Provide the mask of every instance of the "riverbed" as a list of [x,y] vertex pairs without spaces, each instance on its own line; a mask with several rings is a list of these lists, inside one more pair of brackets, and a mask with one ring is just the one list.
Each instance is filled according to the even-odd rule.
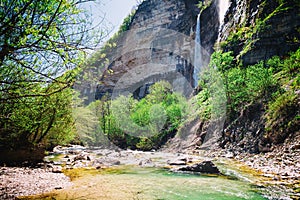
[[81,172],[85,176],[79,177],[73,182],[73,186],[67,189],[48,195],[42,197],[38,197],[38,199],[48,199],[50,196],[56,199],[99,199],[108,200],[135,199],[156,200],[160,199],[181,200],[185,199],[192,200],[210,200],[243,200],[241,199],[257,200],[266,199],[258,192],[256,187],[244,181],[235,179],[230,179],[225,176],[214,176],[200,175],[184,174],[171,172],[165,169],[129,166],[120,166],[101,170],[92,170]]
[[[192,154],[160,152],[145,152],[128,150],[112,149],[88,149],[78,146],[72,146],[70,147],[57,147],[54,152],[50,153],[45,159],[44,167],[60,176],[65,176],[69,178],[69,183],[59,187],[53,188],[51,192],[29,197],[18,197],[21,199],[108,199],[116,200],[122,199],[144,199],[148,200],[161,199],[187,199],[191,200],[196,199],[232,200],[237,199],[251,199],[255,200],[266,199],[292,199],[283,191],[277,191],[268,186],[268,183],[272,181],[272,177],[266,177],[260,172],[253,169],[242,163],[232,159],[217,157],[214,158],[205,156],[200,153]],[[191,165],[208,160],[211,161],[220,169],[221,174],[184,173],[177,170],[179,167]],[[38,180],[35,185],[40,185]],[[44,191],[49,192],[48,188]]]

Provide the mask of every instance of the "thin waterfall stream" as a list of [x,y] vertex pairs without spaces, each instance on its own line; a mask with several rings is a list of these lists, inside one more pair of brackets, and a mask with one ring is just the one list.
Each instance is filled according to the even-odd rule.
[[194,62],[194,70],[193,75],[194,85],[193,83],[194,88],[196,88],[198,84],[200,69],[201,69],[202,61],[201,43],[201,23],[200,16],[201,18],[201,13],[199,13],[197,19],[196,31],[195,42]]

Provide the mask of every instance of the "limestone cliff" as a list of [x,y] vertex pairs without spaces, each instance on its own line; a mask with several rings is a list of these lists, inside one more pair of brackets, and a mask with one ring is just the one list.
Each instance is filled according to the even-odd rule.
[[[110,61],[100,80],[100,84],[97,86],[96,99],[100,99],[105,94],[128,92],[133,93],[136,98],[142,98],[147,92],[147,87],[157,81],[162,79],[166,79],[174,85],[183,85],[184,89],[182,88],[178,90],[187,90],[186,93],[191,93],[191,87],[193,84],[193,78],[194,68],[193,64],[194,60],[195,33],[195,28],[199,9],[196,5],[199,0],[166,0],[162,1],[158,0],[146,0],[138,8],[132,19],[128,32],[122,33],[116,45],[117,46],[109,59]],[[213,50],[213,46],[217,38],[219,25],[217,7],[214,2],[210,7],[203,12],[201,20],[204,22],[201,33],[203,35],[202,44],[205,54],[211,54]]]
[[[234,62],[236,66],[243,66],[243,68],[257,63],[261,61],[266,62],[266,60],[274,56],[279,56],[283,59],[291,52],[296,51],[300,45],[300,6],[299,1],[292,0],[286,1],[242,0],[230,0],[228,9],[225,15],[224,22],[221,26],[218,32],[218,40],[215,46],[217,49],[226,52],[232,51],[235,59]],[[237,149],[254,153],[271,150],[272,143],[271,139],[266,136],[266,111],[270,100],[266,97],[262,97],[249,103],[238,113],[232,118],[228,116],[221,131],[217,137],[219,137],[220,146],[229,149]],[[203,148],[204,139],[208,134],[209,127],[207,122],[203,123],[202,119],[194,119],[186,124],[179,130],[179,134],[167,145],[173,150],[192,149],[196,147]],[[286,129],[280,132],[281,141],[293,134],[299,129],[297,125],[291,128],[293,132]],[[279,124],[290,123],[293,119],[288,120],[281,117],[278,121]],[[286,85],[281,85],[283,90],[292,90],[289,88],[293,80]],[[298,97],[298,108],[296,103],[295,107],[299,109],[300,101],[300,94],[297,90],[294,95]],[[294,110],[289,112],[293,118],[296,115]],[[229,69],[235,66],[228,66]],[[220,4],[222,0],[217,2]]]
[[[104,71],[100,78],[100,82],[97,86],[95,97],[100,100],[105,94],[116,95],[123,93],[132,93],[137,99],[145,96],[150,85],[162,79],[167,80],[175,87],[181,85],[180,91],[185,91],[188,96],[192,91],[194,67],[195,29],[198,15],[200,10],[196,5],[199,0],[145,0],[138,8],[131,21],[128,31],[120,35],[116,43],[116,47],[107,53],[108,63],[105,63]],[[236,62],[246,67],[277,55],[284,57],[291,51],[298,49],[300,45],[300,28],[299,1],[295,0],[284,1],[248,0],[229,0],[229,6],[225,14],[224,23],[222,21],[219,6],[223,0],[210,1],[209,6],[205,7],[201,15],[201,45],[206,55],[205,63],[209,62],[209,56],[216,49],[220,49],[224,52],[232,51]],[[240,143],[244,149],[253,152],[258,152],[260,143],[264,132],[264,116],[265,108],[262,102],[255,102],[250,105],[233,121],[228,120],[222,132],[224,138],[228,138],[225,142]],[[186,141],[187,146],[196,146],[202,143],[209,126],[197,119],[186,125],[187,132],[191,133],[193,142]],[[99,63],[103,64],[103,59],[96,59],[92,66],[98,67]]]
[[[225,16],[224,23],[219,33],[219,41],[220,43],[224,42],[224,51],[233,51],[235,55],[246,65],[254,64],[262,60],[265,60],[275,55],[283,56],[292,51],[296,51],[300,44],[300,31],[299,33],[300,25],[300,8],[299,1],[294,0],[284,1],[277,1],[273,0],[269,1],[259,0],[230,0],[230,6]],[[229,42],[225,41],[232,40]]]

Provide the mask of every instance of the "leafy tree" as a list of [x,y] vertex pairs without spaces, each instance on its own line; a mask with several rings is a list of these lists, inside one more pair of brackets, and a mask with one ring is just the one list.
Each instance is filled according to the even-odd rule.
[[168,82],[160,81],[150,87],[150,93],[146,97],[139,101],[135,100],[130,96],[121,96],[111,102],[111,112],[107,113],[99,119],[101,124],[107,124],[109,119],[110,127],[106,126],[105,132],[110,140],[119,147],[145,150],[158,149],[168,138],[172,137],[179,126],[183,121],[187,113],[187,104],[184,97],[178,94],[172,92],[172,87]]
[[123,21],[123,22],[120,27],[119,30],[119,34],[123,32],[128,31],[131,24],[136,11],[137,10],[133,10]]
[[266,122],[265,129],[266,127],[266,133],[265,137],[269,139],[270,142],[275,144],[284,142],[287,137],[292,135],[299,130],[300,118],[299,109],[299,96],[298,92],[300,88],[299,68],[300,54],[300,48],[295,52],[291,53],[290,56],[283,59],[277,56],[272,58],[267,61],[267,65],[275,72],[276,72],[273,77],[273,81],[276,81],[280,87],[276,88],[273,92],[271,100],[268,102],[267,109],[265,114]]
[[[73,125],[74,123],[72,116],[72,111],[71,106],[73,93],[71,89],[66,89],[58,93],[44,97],[40,96],[23,98],[18,100],[16,104],[1,104],[0,136],[1,144],[0,146],[3,146],[15,149],[21,146],[27,146],[31,144],[43,144],[47,147],[51,146],[51,144],[64,143],[68,142],[73,139],[75,130]],[[39,90],[49,90],[49,92],[56,90],[58,86],[53,84],[46,88],[40,87],[34,89]]]
[[[274,65],[275,60],[273,61],[268,61],[267,64],[261,62],[255,65],[249,66],[246,69],[242,66],[237,66],[234,62],[234,57],[232,56],[232,52],[227,52],[223,53],[218,51],[214,53],[213,52],[210,64],[210,68],[214,67],[220,72],[219,76],[221,76],[224,82],[227,99],[228,114],[232,115],[237,112],[244,108],[244,106],[250,103],[255,100],[264,98],[268,96],[273,92],[272,89],[276,87],[276,82],[273,77],[273,68],[267,65]],[[203,88],[211,82],[215,82],[210,80],[205,82]],[[214,76],[209,76],[210,79],[218,75],[215,74]]]
[[88,1],[74,0],[45,0],[41,1],[35,0],[2,0],[0,4],[0,107],[1,111],[0,116],[0,134],[1,146],[18,147],[20,143],[25,144],[35,144],[65,142],[71,140],[74,136],[74,123],[71,116],[71,105],[73,92],[70,88],[79,70],[79,66],[83,63],[86,50],[98,45],[105,33],[97,30],[97,34],[92,33],[98,27],[92,27],[91,19],[84,10],[80,9],[81,3]]
[[[58,79],[60,75],[69,70],[74,68],[83,61],[83,50],[98,44],[101,38],[101,34],[97,37],[91,37],[89,33],[94,28],[91,27],[87,17],[79,8],[80,0],[73,0],[69,1],[63,0],[46,0],[42,1],[34,0],[21,0],[17,1],[3,0],[0,6],[0,17],[1,21],[0,30],[0,64],[1,68],[0,73],[0,101],[5,103],[12,99],[36,96],[42,96],[49,95],[70,86],[70,83],[73,73],[69,73],[64,80]],[[63,83],[54,91],[49,92],[43,91],[37,91],[33,89],[38,83],[42,84],[57,83]],[[18,88],[24,88],[26,93],[17,91]]]

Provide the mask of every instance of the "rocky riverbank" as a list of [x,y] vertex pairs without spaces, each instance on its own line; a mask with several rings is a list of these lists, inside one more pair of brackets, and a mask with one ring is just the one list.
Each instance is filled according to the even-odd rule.
[[63,174],[64,170],[75,169],[100,169],[123,165],[146,167],[169,168],[175,170],[192,163],[200,163],[201,168],[202,169],[194,172],[208,173],[212,173],[206,169],[214,165],[209,163],[202,166],[201,163],[204,158],[196,155],[179,154],[160,152],[147,152],[113,149],[88,149],[81,146],[73,145],[75,146],[64,147],[58,146],[44,159],[44,163],[39,164],[39,167],[34,168],[22,167],[0,167],[0,199],[15,199],[22,196],[28,196],[46,193],[67,188],[72,185],[70,178]]
[[282,146],[275,149],[271,152],[263,154],[254,154],[240,153],[239,151],[218,149],[213,151],[195,151],[192,153],[149,152],[113,149],[87,149],[80,146],[60,147],[56,147],[52,153],[45,158],[45,162],[38,168],[12,168],[4,167],[0,168],[0,199],[13,199],[18,196],[26,196],[50,192],[68,187],[72,184],[69,178],[62,173],[66,169],[86,168],[91,169],[98,169],[107,168],[120,165],[129,165],[143,167],[149,167],[168,168],[175,172],[186,171],[186,169],[197,169],[193,172],[210,173],[207,169],[212,169],[216,170],[214,163],[221,159],[227,160],[229,164],[233,161],[239,161],[242,167],[246,165],[258,171],[258,173],[268,181],[264,182],[254,183],[265,188],[265,192],[272,191],[271,197],[275,195],[274,199],[300,199],[300,166],[298,162],[300,159],[300,150],[298,144],[293,144],[288,146]]
[[20,196],[28,196],[33,195],[50,192],[50,191],[63,189],[68,187],[72,185],[69,178],[62,173],[55,173],[52,168],[32,168],[10,167],[0,167],[0,199],[4,199],[13,200]]
[[[300,137],[299,135],[295,138],[291,139],[287,139],[286,143],[276,146],[269,152],[257,154],[246,153],[237,147],[229,149],[215,149],[211,151],[207,151],[203,154],[208,157],[219,158],[223,157],[224,158],[232,159],[240,162],[258,171],[264,177],[271,178],[266,182],[262,183],[266,188],[266,193],[269,190],[276,191],[278,194],[277,198],[273,199],[293,199],[300,200],[300,141]],[[284,196],[280,195],[284,193]]]

